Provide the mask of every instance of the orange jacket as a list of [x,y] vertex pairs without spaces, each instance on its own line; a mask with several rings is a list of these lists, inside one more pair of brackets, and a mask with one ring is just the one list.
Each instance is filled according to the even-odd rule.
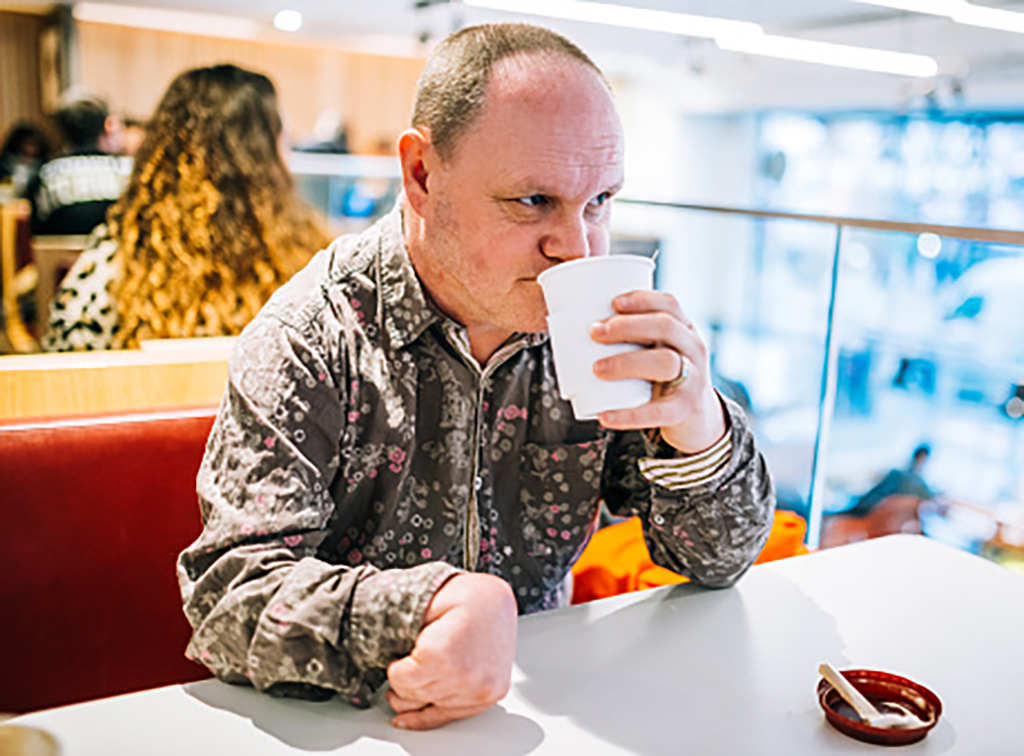
[[[688,579],[656,565],[652,562],[643,538],[641,520],[635,517],[599,530],[593,537],[572,569],[574,578],[572,603],[576,604],[638,590],[686,582]],[[767,543],[756,560],[756,564],[808,553],[804,541],[807,525],[802,517],[787,511],[776,511]]]

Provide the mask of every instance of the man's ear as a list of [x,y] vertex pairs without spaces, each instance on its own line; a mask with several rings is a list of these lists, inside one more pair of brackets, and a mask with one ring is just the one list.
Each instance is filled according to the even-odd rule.
[[398,150],[401,164],[404,193],[410,205],[418,214],[423,215],[429,200],[428,177],[431,171],[435,169],[439,161],[428,132],[418,129],[410,129],[399,135]]

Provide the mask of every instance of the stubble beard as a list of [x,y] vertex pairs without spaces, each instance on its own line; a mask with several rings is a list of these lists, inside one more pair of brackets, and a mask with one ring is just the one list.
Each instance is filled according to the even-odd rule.
[[[478,280],[479,267],[475,266],[462,241],[465,237],[458,216],[450,202],[441,199],[437,206],[432,230],[427,239],[430,274],[432,284],[442,290],[442,301],[432,292],[438,305],[451,317],[464,325],[487,325],[513,332],[546,332],[546,308],[536,279],[511,278],[498,287],[479,287],[474,285]],[[501,291],[500,295],[494,297],[494,291]]]

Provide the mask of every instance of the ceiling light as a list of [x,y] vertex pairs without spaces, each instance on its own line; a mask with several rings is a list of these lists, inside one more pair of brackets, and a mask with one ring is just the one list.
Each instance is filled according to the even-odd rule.
[[875,49],[767,35],[759,24],[748,22],[578,0],[462,0],[466,6],[585,22],[714,39],[721,49],[738,52],[915,77],[929,77],[937,74],[938,66],[934,59],[927,56],[893,52]]
[[243,39],[252,39],[259,36],[260,26],[257,22],[236,17],[192,12],[99,3],[82,2],[73,4],[73,16],[77,21],[110,24],[207,36]]
[[855,69],[914,77],[930,77],[937,74],[938,66],[935,60],[928,56],[888,51],[862,47],[762,34],[719,38],[715,41],[720,48],[732,51]]
[[957,23],[1017,33],[1024,33],[1024,13],[974,5],[964,0],[856,0],[861,3],[938,16],[946,17]]
[[862,3],[912,12],[939,15],[948,15],[954,6],[963,2],[963,0],[855,0]]
[[714,38],[722,34],[761,33],[761,27],[756,23],[623,6],[579,0],[463,0],[463,5],[481,8],[595,23],[698,37]]
[[277,29],[288,32],[296,32],[301,29],[303,21],[301,13],[296,10],[280,10],[275,16],[273,23]]
[[952,19],[958,23],[1018,33],[1024,33],[1024,14],[1015,12],[992,8],[976,6],[965,2],[958,4],[954,9]]

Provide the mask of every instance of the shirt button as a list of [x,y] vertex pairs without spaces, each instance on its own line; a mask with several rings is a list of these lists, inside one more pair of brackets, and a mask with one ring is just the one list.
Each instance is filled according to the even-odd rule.
[[660,515],[656,515],[652,518],[655,524],[660,526],[664,524],[664,518]]
[[483,482],[482,477],[478,476],[475,479],[475,488],[478,492],[479,491],[481,490],[483,486]]

